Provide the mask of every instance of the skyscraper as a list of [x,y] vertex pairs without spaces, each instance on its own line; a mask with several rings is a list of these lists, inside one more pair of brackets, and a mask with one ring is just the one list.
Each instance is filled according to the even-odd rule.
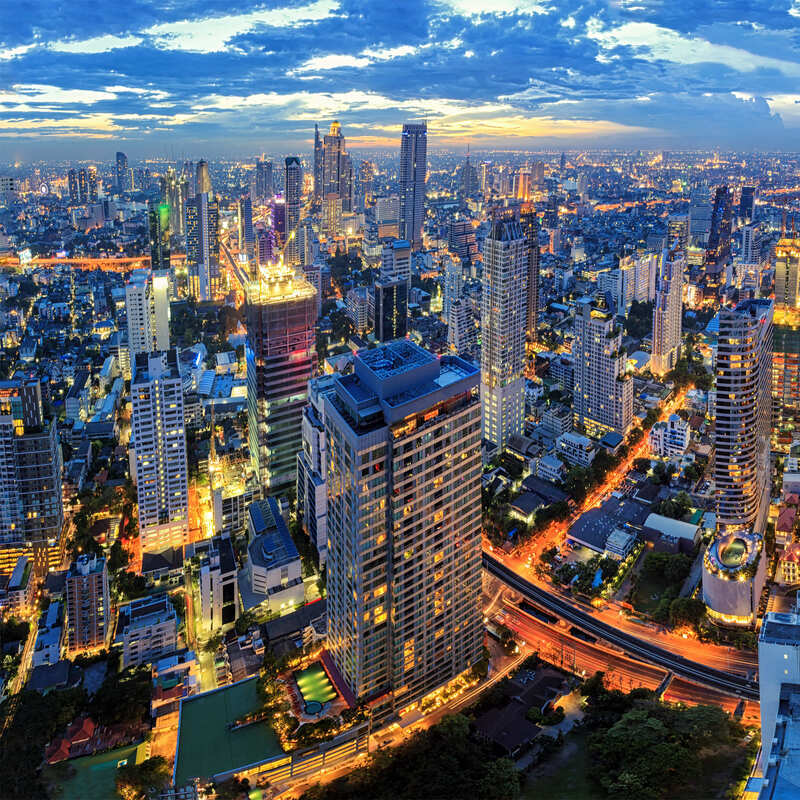
[[707,186],[700,186],[691,193],[688,221],[690,243],[695,246],[707,247],[711,227],[712,207],[709,201],[709,192]]
[[450,307],[454,301],[461,298],[464,284],[463,269],[460,258],[456,257],[445,255],[443,259],[444,263],[444,273],[443,304],[442,313],[445,320],[449,318]]
[[294,156],[285,158],[285,196],[286,228],[286,242],[284,260],[287,265],[296,267],[300,262],[297,235],[302,205],[302,194],[303,180],[302,167],[299,157]]
[[527,267],[526,284],[527,288],[526,323],[526,337],[529,342],[535,342],[537,337],[539,301],[539,267],[540,263],[539,230],[538,218],[533,208],[529,208],[522,211],[520,218],[521,225],[526,238],[527,254]]
[[379,280],[386,281],[403,280],[410,285],[411,275],[411,245],[407,240],[398,239],[385,243],[382,250],[382,257],[379,272]]
[[800,272],[800,238],[785,238],[779,240],[775,249],[775,290],[774,335],[772,365],[772,421],[773,449],[783,452],[789,452],[794,435],[800,428],[800,293],[798,283]]
[[422,239],[427,161],[427,122],[420,123],[404,123],[401,138],[399,173],[400,195],[400,238],[408,240],[415,251],[422,247]]
[[77,204],[80,200],[80,195],[79,191],[77,170],[73,168],[68,171],[68,183],[70,199],[70,203]]
[[107,567],[105,559],[95,555],[81,554],[67,572],[65,587],[66,601],[66,646],[68,654],[72,655],[105,648],[109,641],[112,628],[113,617],[110,602]]
[[180,547],[188,543],[189,527],[188,504],[188,476],[182,383],[175,349],[162,352],[141,353],[136,356],[134,373],[131,385],[132,413],[131,425],[135,462],[140,539],[143,552],[159,552],[172,547]]
[[239,252],[245,254],[250,262],[255,261],[255,233],[253,225],[253,221],[252,202],[249,193],[239,198],[237,212],[238,234]]
[[64,518],[62,500],[62,455],[55,420],[48,420],[45,415],[40,382],[36,380],[14,380],[0,384],[0,559],[10,572],[19,555],[32,554],[37,576],[43,576],[49,567],[58,568],[63,552],[59,547],[62,537]]
[[317,309],[316,290],[289,265],[280,263],[262,269],[258,278],[248,285],[246,293],[246,314],[247,342],[246,346],[249,447],[252,466],[266,495],[275,495],[295,483],[296,455],[301,445],[301,423],[303,408],[307,400],[307,383],[314,373],[317,359],[314,329]]
[[706,256],[706,262],[719,266],[726,264],[730,256],[731,250],[731,240],[733,205],[733,193],[725,186],[721,186],[716,190],[713,204]]
[[741,191],[738,216],[741,224],[750,224],[754,219],[754,210],[755,190],[755,186],[744,186]]
[[501,216],[493,221],[490,232],[484,243],[483,283],[481,301],[481,397],[483,412],[483,438],[499,449],[504,448],[511,436],[523,434],[525,377],[525,340],[527,317],[528,240],[521,224],[514,219]]
[[338,669],[357,701],[375,700],[373,718],[382,719],[405,708],[471,668],[480,659],[483,639],[481,611],[480,404],[478,397],[479,373],[473,364],[451,355],[439,358],[405,339],[356,353],[353,375],[335,376],[334,391],[324,396],[324,411],[328,468],[326,479],[328,484],[328,648]]
[[476,337],[476,328],[471,314],[464,300],[456,299],[451,303],[447,318],[448,332],[448,345],[451,351],[457,354],[464,354],[472,357],[477,344]]
[[478,194],[478,176],[477,171],[474,166],[470,163],[469,152],[466,157],[459,170],[458,177],[458,196],[463,201]]
[[623,436],[627,435],[633,419],[633,382],[626,374],[626,359],[622,344],[622,328],[616,324],[615,316],[601,297],[585,297],[578,300],[574,326],[576,335],[572,350],[574,362],[573,415],[576,427],[582,428],[588,435],[599,438],[609,431],[613,431]]
[[217,200],[211,200],[205,191],[188,200],[186,206],[186,233],[187,267],[190,295],[204,301],[212,300],[219,293],[219,206]]
[[680,356],[682,321],[682,294],[683,274],[685,263],[683,257],[665,250],[662,255],[660,274],[656,283],[656,292],[653,313],[652,347],[650,365],[651,372],[658,376],[663,376],[675,367]]
[[357,203],[359,210],[363,210],[367,204],[372,202],[374,195],[375,166],[371,161],[365,160],[360,162],[358,173],[358,201]]
[[89,166],[87,170],[87,193],[89,202],[98,202],[98,197],[97,171],[95,166]]
[[256,159],[255,190],[255,195],[258,201],[263,203],[271,199],[274,195],[274,187],[273,162],[262,159]]
[[149,242],[151,261],[151,269],[170,271],[170,209],[168,204],[164,202],[159,203],[151,199],[148,204]]
[[122,152],[116,152],[116,176],[117,190],[121,193],[130,190],[129,179],[129,173],[128,160],[126,154]]
[[756,223],[754,224],[746,224],[741,228],[742,244],[740,254],[740,263],[747,265],[755,265],[760,266],[765,257],[762,251],[762,232],[760,224]]
[[189,195],[189,181],[184,175],[176,173],[175,168],[169,167],[163,180],[162,201],[167,204],[169,212],[169,230],[171,235],[182,238],[185,234],[185,227],[186,205]]
[[88,177],[86,169],[82,168],[78,170],[78,182],[80,203],[89,203],[89,192]]
[[197,162],[196,173],[196,194],[207,193],[210,197],[212,194],[212,187],[208,164],[204,159]]
[[714,360],[716,387],[714,445],[714,478],[717,496],[717,530],[720,535],[751,530],[763,531],[769,476],[769,447],[771,408],[770,384],[773,337],[773,301],[760,299],[740,302],[735,308],[723,307],[719,313],[719,334]]
[[138,354],[169,349],[169,323],[170,317],[169,294],[169,273],[165,270],[158,270],[152,273],[145,270],[134,270],[125,286],[125,299],[128,335],[129,363],[134,366]]
[[323,186],[324,184],[324,150],[322,140],[319,134],[319,126],[315,123],[314,130],[313,176],[313,195],[315,203],[319,203],[322,199],[324,192]]
[[405,337],[408,329],[408,284],[404,279],[389,281],[376,280],[374,286],[375,339],[380,342],[385,342]]

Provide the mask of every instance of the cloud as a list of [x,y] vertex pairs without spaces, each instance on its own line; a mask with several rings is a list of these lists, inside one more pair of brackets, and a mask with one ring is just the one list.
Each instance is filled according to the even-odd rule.
[[486,0],[441,0],[440,5],[449,11],[464,16],[472,16],[506,14],[538,15],[549,14],[555,9],[551,6],[531,0],[494,0],[487,4]]
[[66,89],[51,85],[31,84],[15,84],[10,88],[15,91],[0,91],[0,103],[9,102],[21,103],[76,104],[92,105],[101,101],[116,99],[117,94],[110,91],[100,91],[85,89]]
[[59,52],[79,54],[95,54],[106,53],[118,49],[137,46],[143,41],[141,37],[132,35],[125,36],[103,35],[83,40],[74,39],[58,41],[48,45],[49,49]]
[[156,24],[144,29],[143,33],[153,37],[154,46],[164,49],[203,53],[213,53],[227,50],[232,39],[262,27],[289,28],[306,25],[330,17],[339,7],[337,0],[315,0],[305,5],[269,9],[262,8],[246,13],[206,17]]
[[372,63],[372,59],[367,58],[341,54],[330,54],[323,56],[317,56],[313,57],[295,69],[292,73],[298,73],[336,69],[344,67],[349,68],[356,68],[366,66]]

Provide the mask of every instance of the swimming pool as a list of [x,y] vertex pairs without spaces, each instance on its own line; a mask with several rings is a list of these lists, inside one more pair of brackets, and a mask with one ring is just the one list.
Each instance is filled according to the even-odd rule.
[[320,662],[316,662],[303,670],[295,672],[293,676],[301,693],[305,706],[306,713],[317,714],[321,712],[324,705],[337,697],[337,693],[332,684],[324,668]]

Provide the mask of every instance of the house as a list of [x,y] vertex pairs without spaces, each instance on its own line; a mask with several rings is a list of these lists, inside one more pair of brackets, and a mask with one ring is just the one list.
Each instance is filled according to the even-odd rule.
[[547,503],[539,495],[532,492],[523,492],[510,503],[510,515],[528,525],[534,524],[536,511]]
[[795,542],[788,545],[782,553],[779,560],[779,566],[776,574],[776,578],[779,583],[783,585],[794,585],[800,583],[800,542]]
[[787,505],[780,510],[775,524],[775,538],[776,544],[783,545],[792,541],[795,527],[797,520],[797,507],[792,505]]

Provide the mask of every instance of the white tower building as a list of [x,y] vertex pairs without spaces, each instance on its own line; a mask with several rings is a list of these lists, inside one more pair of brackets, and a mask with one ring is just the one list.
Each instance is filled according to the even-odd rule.
[[664,252],[662,256],[661,270],[657,280],[655,302],[653,310],[652,354],[649,368],[655,375],[662,376],[674,368],[680,356],[682,325],[682,289],[684,266],[684,259]]

